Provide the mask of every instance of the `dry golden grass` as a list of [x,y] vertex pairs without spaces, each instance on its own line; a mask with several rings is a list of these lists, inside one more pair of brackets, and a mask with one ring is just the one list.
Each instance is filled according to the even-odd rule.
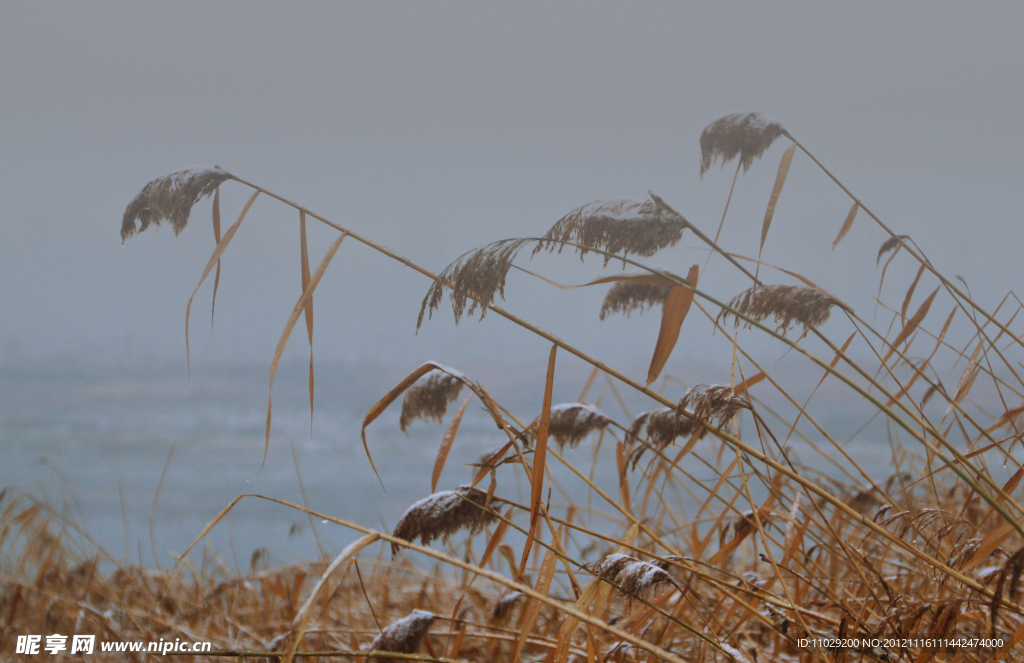
[[[362,432],[368,454],[367,427],[404,393],[399,429],[418,419],[448,420],[431,481],[437,484],[469,400],[448,415],[462,385],[470,390],[502,435],[502,445],[475,465],[471,485],[441,490],[411,505],[391,533],[310,512],[363,535],[330,563],[320,560],[240,574],[186,552],[176,569],[125,568],[97,553],[82,553],[63,534],[68,526],[25,497],[6,495],[0,516],[4,584],[0,598],[5,643],[13,633],[81,631],[83,624],[110,639],[210,639],[222,651],[290,660],[294,657],[487,661],[946,661],[1024,660],[1024,512],[1015,496],[1024,473],[1024,343],[1014,326],[1024,305],[1010,295],[993,310],[983,308],[922,257],[909,237],[897,236],[860,201],[836,213],[839,243],[860,209],[882,229],[882,250],[920,267],[878,329],[796,272],[804,285],[764,285],[657,196],[648,201],[614,201],[586,205],[559,220],[543,238],[507,240],[464,255],[438,275],[304,209],[307,214],[433,279],[419,316],[439,309],[447,289],[456,316],[491,310],[552,343],[541,412],[513,412],[457,371],[428,362],[414,371],[367,413]],[[533,242],[537,251],[564,248],[648,269],[628,256],[647,256],[680,240],[685,227],[755,284],[737,297],[711,295],[717,284],[659,269],[648,284],[635,279],[612,286],[601,315],[661,306],[671,343],[659,337],[662,359],[672,352],[676,331],[696,343],[727,339],[734,361],[722,367],[723,384],[687,388],[666,381],[661,391],[600,362],[571,344],[494,305],[521,247]],[[643,392],[658,408],[623,420],[582,402],[551,406],[556,352],[582,358],[620,385]],[[781,126],[752,114],[729,116],[709,126],[701,137],[702,175],[717,158],[748,167],[781,136],[794,142],[782,159],[786,167],[797,148],[819,162]],[[891,470],[871,475],[844,445],[846,427],[830,431],[827,405],[815,401],[824,380],[870,408],[867,418],[885,421]],[[217,185],[175,175],[148,186],[125,215],[143,229],[164,217],[180,231],[189,209]],[[813,390],[773,374],[778,352],[764,356],[746,332],[693,340],[692,326],[668,303],[668,292],[684,293],[718,330],[727,317],[805,363]],[[599,485],[599,463],[615,463],[617,485]],[[808,646],[803,640],[846,638],[854,647]],[[961,647],[931,646],[937,639],[981,639]],[[529,487],[530,503],[512,500],[517,481]],[[315,278],[293,312],[293,323],[309,303]],[[941,326],[928,316],[932,307],[952,310]],[[198,536],[197,544],[242,497],[228,505]],[[682,382],[693,382],[685,366],[669,366]],[[298,206],[238,178],[229,178],[287,204]],[[785,177],[777,177],[770,207],[777,203]],[[794,324],[804,327],[796,341],[784,333]],[[268,498],[282,507],[307,512],[302,506]],[[564,477],[576,482],[572,492],[561,493]]]

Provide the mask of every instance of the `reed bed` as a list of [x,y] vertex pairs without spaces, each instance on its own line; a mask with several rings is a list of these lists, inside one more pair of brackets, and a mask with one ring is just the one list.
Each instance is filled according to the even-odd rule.
[[[662,199],[596,201],[568,213],[543,237],[507,239],[469,252],[437,275],[345,227],[221,169],[188,170],[148,184],[124,214],[122,238],[165,221],[180,232],[195,201],[212,193],[217,244],[199,284],[213,271],[255,199],[261,194],[298,210],[303,288],[271,361],[275,365],[300,317],[312,344],[313,291],[346,237],[366,245],[430,278],[418,324],[451,301],[454,316],[496,314],[551,342],[546,381],[536,386],[539,411],[513,412],[492,397],[486,385],[453,368],[428,362],[410,372],[366,414],[361,435],[372,468],[373,426],[441,425],[431,494],[411,505],[390,533],[266,496],[241,496],[214,517],[174,569],[132,568],[75,544],[66,524],[27,496],[8,494],[0,505],[4,584],[0,600],[6,649],[16,632],[80,632],[82,623],[111,639],[183,638],[212,641],[217,652],[203,658],[521,661],[571,662],[698,661],[1024,661],[1021,577],[1024,573],[1024,512],[1015,496],[1024,472],[1019,449],[1024,423],[1019,300],[1011,294],[989,311],[928,260],[910,236],[895,234],[779,123],[743,113],[710,124],[701,137],[700,174],[735,159],[745,172],[778,140],[788,140],[761,228],[762,250],[796,150],[817,164],[853,201],[850,210],[837,210],[837,247],[861,215],[880,232],[878,290],[892,261],[903,260],[919,269],[897,304],[880,303],[875,325],[802,274],[730,253]],[[661,326],[645,381],[625,374],[498,305],[522,248],[598,255],[599,266],[621,267],[584,285],[610,288],[596,317],[660,310]],[[330,559],[238,573],[194,548],[242,500],[268,500],[354,531],[360,538]],[[874,477],[851,456],[814,397],[826,379],[886,424],[893,469]],[[701,315],[733,345],[733,363],[722,367],[721,384],[655,387],[681,335],[698,344],[685,320]],[[493,421],[503,444],[479,460],[468,485],[437,485],[471,400]],[[717,293],[696,265],[675,271],[638,262],[689,235],[750,282],[745,291]],[[818,385],[809,391],[786,386],[747,340],[755,334],[801,360]],[[567,353],[594,365],[577,403],[551,402],[558,357]],[[644,394],[652,408],[633,417],[617,417],[592,398],[598,381]],[[219,185],[247,186],[254,192],[234,225],[220,234]],[[317,267],[311,270],[304,236],[308,216],[340,233]],[[588,500],[559,504],[554,469],[582,485]],[[797,441],[836,470],[826,475],[792,453]],[[592,477],[612,461],[617,484],[603,487]],[[516,476],[529,487],[529,500],[514,499]],[[400,398],[401,416],[381,417]],[[270,441],[272,410],[268,402],[266,442]],[[315,390],[310,360],[310,404]]]

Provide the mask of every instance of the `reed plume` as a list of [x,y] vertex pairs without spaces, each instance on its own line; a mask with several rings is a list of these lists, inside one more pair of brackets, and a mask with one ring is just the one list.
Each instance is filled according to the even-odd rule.
[[[418,609],[412,611],[409,615],[390,624],[373,640],[370,646],[370,651],[379,651],[406,654],[411,654],[415,653],[430,627],[438,617],[432,613]],[[397,662],[404,659],[374,658],[369,660]]]
[[666,570],[667,564],[663,562],[654,563],[644,562],[634,557],[621,553],[611,553],[601,560],[586,567],[594,575],[617,584],[621,593],[632,598],[641,598],[649,593],[655,587],[660,584],[669,584],[676,586],[675,582]]
[[687,416],[684,411],[689,410],[693,413],[693,417],[702,423],[721,426],[731,421],[740,409],[750,409],[746,401],[734,392],[731,387],[720,385],[702,385],[696,385],[686,392],[678,404],[676,412],[681,417]]
[[[838,303],[830,294],[818,288],[782,285],[754,286],[739,294],[729,302],[729,306],[748,318],[760,322],[772,317],[778,325],[776,330],[785,334],[794,322],[802,324],[805,329],[819,326],[828,320],[832,306]],[[751,323],[735,316],[734,327],[739,327],[742,323],[745,328],[751,328]],[[723,322],[731,315],[729,311],[723,309],[718,319]]]
[[[549,428],[549,436],[557,442],[560,448],[568,444],[570,448],[574,448],[586,437],[594,431],[603,429],[612,423],[611,419],[594,406],[581,403],[568,403],[556,405],[550,408]],[[539,416],[533,423],[539,423]]]
[[[544,236],[533,250],[534,255],[543,250],[560,252],[565,245],[560,242],[573,242],[580,245],[576,249],[581,258],[589,252],[588,247],[600,249],[612,254],[633,254],[646,257],[652,256],[659,250],[676,244],[682,237],[683,230],[689,225],[685,219],[664,205],[658,205],[653,196],[647,200],[616,199],[596,201],[578,208],[561,218]],[[612,257],[606,255],[604,261],[606,265]]]
[[642,316],[645,308],[652,308],[656,305],[664,304],[670,290],[670,285],[644,283],[624,281],[615,284],[607,293],[602,304],[599,320],[604,321],[607,316],[614,314],[624,314],[628,318],[633,310],[639,310]]
[[495,605],[492,614],[492,621],[502,620],[509,615],[523,596],[520,592],[514,591],[501,598]]
[[428,290],[422,302],[417,322],[417,331],[422,325],[426,313],[429,319],[440,306],[446,286],[451,290],[450,298],[457,324],[464,313],[472,316],[479,308],[481,320],[497,295],[504,299],[504,286],[507,275],[518,252],[529,240],[516,239],[498,241],[464,255],[446,267]]
[[760,157],[776,139],[785,133],[783,128],[779,123],[771,121],[757,113],[737,113],[722,117],[706,127],[700,136],[701,158],[701,177],[720,157],[722,166],[738,156],[745,173],[749,170],[753,160]]
[[426,374],[407,390],[403,400],[399,424],[402,431],[406,432],[409,425],[417,419],[430,419],[436,422],[440,422],[451,404],[457,399],[463,385],[464,378],[457,372],[453,375],[447,372],[435,369]]
[[625,442],[627,447],[632,447],[628,460],[631,469],[635,469],[645,451],[649,448],[659,452],[672,443],[678,437],[688,435],[692,432],[693,423],[688,417],[680,417],[675,409],[668,408],[642,413],[635,418],[628,429]]
[[[202,198],[214,192],[220,184],[234,176],[219,167],[200,167],[177,172],[154,180],[148,183],[126,208],[122,221],[121,234],[122,242],[134,235],[143,232],[151,225],[158,225],[166,219],[171,225],[176,236],[187,226],[192,207]],[[140,222],[136,228],[136,221]]]
[[[447,540],[450,536],[463,529],[468,530],[471,535],[477,534],[488,524],[497,519],[497,514],[489,506],[487,493],[470,487],[462,487],[457,490],[437,492],[411,505],[400,518],[393,532],[394,536],[413,543],[418,538],[425,546],[437,539]],[[392,543],[392,556],[396,555],[401,545]]]

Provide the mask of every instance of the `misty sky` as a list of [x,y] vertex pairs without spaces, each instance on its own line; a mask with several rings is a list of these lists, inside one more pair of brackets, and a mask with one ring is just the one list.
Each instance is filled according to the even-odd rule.
[[[540,234],[572,208],[607,196],[642,198],[650,188],[710,233],[718,226],[734,166],[699,177],[699,134],[708,123],[731,111],[760,111],[781,122],[897,232],[910,234],[944,273],[963,275],[980,302],[991,308],[1020,281],[1024,86],[1024,7],[1019,3],[594,3],[95,3],[4,3],[0,15],[0,364],[32,358],[128,358],[151,355],[184,361],[184,307],[213,248],[209,199],[196,206],[190,225],[177,239],[166,225],[121,244],[118,232],[124,207],[149,179],[194,165],[216,164],[352,228],[437,272],[465,251],[498,238]],[[430,357],[456,364],[459,357],[543,361],[547,347],[496,316],[454,328],[445,309],[415,337],[415,318],[427,279],[351,241],[345,241],[317,292],[317,354],[328,360],[380,355],[415,364]],[[210,283],[195,297],[192,331],[197,360],[268,360],[299,291],[297,212],[261,198],[225,255],[213,337],[209,329]],[[798,151],[765,248],[764,259],[795,269],[869,312],[881,273],[874,256],[885,235],[863,214],[835,252],[830,248],[851,201]],[[597,323],[601,292],[555,290],[519,273],[509,278],[507,307],[599,355],[623,362],[646,362],[657,331],[657,316]],[[782,139],[738,182],[722,241],[740,253],[756,254],[763,214],[786,140]],[[529,267],[572,283],[601,274],[600,264],[566,256],[533,260]],[[690,236],[650,262],[682,272],[708,255]],[[728,299],[744,286],[717,259],[700,280],[709,292]],[[899,302],[917,267],[894,263],[888,300]],[[222,201],[226,222],[233,221],[249,191],[228,183]],[[677,356],[700,356],[704,341],[684,332]],[[310,237],[315,262],[336,234],[317,228]],[[289,356],[303,355],[303,333],[295,334]]]

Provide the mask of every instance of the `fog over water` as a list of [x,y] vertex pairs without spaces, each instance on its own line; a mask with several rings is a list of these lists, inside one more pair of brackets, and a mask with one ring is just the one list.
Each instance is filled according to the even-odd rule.
[[[406,504],[429,492],[429,472],[443,428],[420,423],[404,438],[391,411],[371,427],[372,450],[388,491],[382,492],[363,455],[358,429],[367,407],[428,358],[465,370],[527,419],[539,408],[549,343],[494,315],[456,325],[444,307],[416,334],[416,315],[429,280],[350,239],[344,242],[316,292],[317,409],[311,431],[305,380],[308,347],[301,321],[286,350],[274,392],[274,425],[266,464],[261,472],[268,371],[275,344],[300,292],[298,214],[262,195],[225,254],[212,328],[209,280],[196,294],[191,320],[191,376],[185,358],[184,309],[214,246],[209,199],[197,204],[188,227],[177,239],[167,225],[120,243],[123,208],[150,179],[197,164],[215,164],[379,242],[436,273],[464,252],[499,238],[542,235],[564,213],[596,199],[658,194],[711,235],[718,228],[735,165],[699,174],[699,135],[706,125],[728,112],[761,111],[782,124],[895,232],[910,235],[942,273],[962,276],[977,302],[992,310],[1020,281],[1023,108],[1024,8],[1019,3],[949,6],[928,3],[786,4],[568,3],[286,4],[251,2],[148,4],[108,2],[77,5],[6,4],[0,10],[0,437],[6,452],[0,483],[44,498],[117,554],[151,563],[150,513],[161,564],[236,494],[255,491],[301,502],[296,460],[310,505],[370,526],[392,526]],[[885,329],[891,316],[875,306],[881,269],[875,256],[886,235],[863,212],[838,248],[831,247],[851,201],[804,153],[796,152],[762,258],[805,274]],[[658,315],[597,320],[604,289],[559,290],[514,271],[503,306],[638,379],[644,378],[658,328]],[[740,254],[757,255],[765,209],[787,141],[782,138],[737,181],[720,242]],[[242,565],[257,544],[297,556],[316,550],[306,521],[278,507],[244,505],[231,524]],[[665,371],[686,384],[729,381],[733,340],[692,315]],[[768,338],[740,331],[740,343],[804,396],[821,374]],[[466,481],[465,463],[494,444],[492,426],[471,411],[443,487]],[[604,275],[600,260],[523,255],[522,265],[566,284]],[[649,262],[680,272],[707,259],[707,249],[689,234]],[[717,256],[701,274],[701,287],[723,300],[747,286]],[[854,434],[859,405],[829,390],[816,402],[837,429]],[[562,355],[555,399],[575,400],[589,374],[584,362]],[[918,266],[898,258],[888,272],[880,299],[897,308]],[[883,475],[889,462],[884,424],[853,441]],[[221,191],[225,225],[234,221],[250,190],[230,182]],[[310,221],[310,256],[315,265],[337,233]],[[840,342],[851,333],[836,315],[823,330]],[[604,386],[608,413],[627,419]],[[225,557],[231,544],[220,530],[213,544]],[[969,330],[955,327],[949,340],[965,345]],[[632,414],[652,404],[626,395]]]

